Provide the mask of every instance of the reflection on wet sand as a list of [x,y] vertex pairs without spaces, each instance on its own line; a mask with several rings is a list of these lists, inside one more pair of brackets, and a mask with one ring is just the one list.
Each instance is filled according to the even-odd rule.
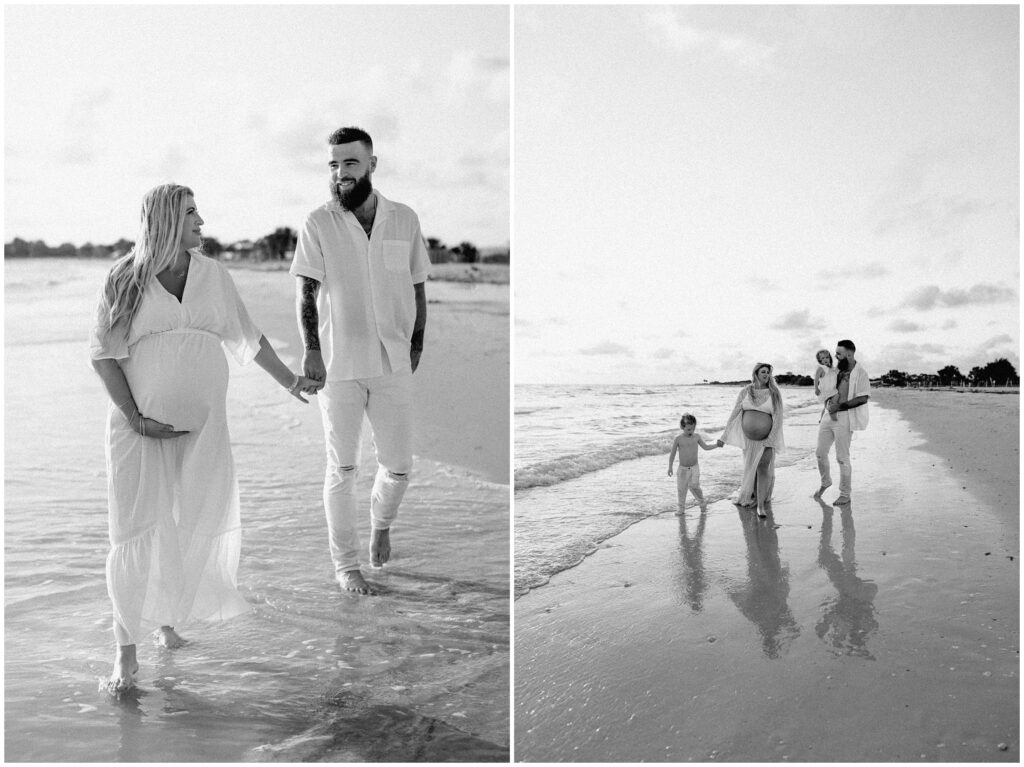
[[879,589],[875,583],[861,579],[856,572],[855,547],[855,529],[851,504],[843,507],[841,513],[842,536],[841,557],[837,555],[832,545],[833,508],[819,500],[823,514],[817,564],[826,572],[837,591],[836,595],[822,604],[822,614],[815,628],[817,636],[831,646],[836,654],[875,659],[867,647],[867,640],[878,628],[873,601]]
[[771,506],[767,505],[767,519],[758,519],[750,509],[739,508],[738,513],[746,542],[747,578],[745,582],[731,584],[726,588],[729,596],[742,614],[756,626],[760,635],[763,653],[770,658],[779,658],[799,633],[799,628],[787,603],[789,591],[788,568],[782,565],[778,548],[778,542]]
[[702,611],[704,597],[710,586],[704,567],[703,539],[707,518],[707,508],[702,506],[692,537],[690,537],[685,514],[679,514],[679,544],[682,560],[676,572],[675,580],[684,600],[694,613]]
[[144,713],[140,698],[145,694],[138,686],[118,694],[108,694],[107,698],[111,706],[117,709],[117,720],[119,727],[119,739],[117,757],[118,762],[143,762],[151,760],[151,754],[147,753],[143,727]]

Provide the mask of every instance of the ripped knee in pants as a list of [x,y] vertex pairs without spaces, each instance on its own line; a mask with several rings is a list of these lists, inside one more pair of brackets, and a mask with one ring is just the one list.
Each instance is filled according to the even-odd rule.
[[357,470],[356,466],[339,466],[331,468],[331,484],[334,489],[346,492],[354,492]]

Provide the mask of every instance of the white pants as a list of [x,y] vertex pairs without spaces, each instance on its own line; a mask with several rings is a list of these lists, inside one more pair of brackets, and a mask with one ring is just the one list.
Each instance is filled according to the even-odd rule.
[[686,494],[688,489],[693,491],[694,495],[699,501],[703,501],[703,497],[699,482],[700,476],[699,464],[695,464],[690,467],[678,466],[676,472],[677,489],[678,501],[681,505],[685,503]]
[[823,415],[819,428],[816,456],[822,486],[831,484],[829,453],[834,442],[840,477],[839,492],[841,496],[850,497],[852,488],[852,469],[850,455],[850,448],[852,437],[848,416],[840,412],[838,421],[832,421],[827,412]]
[[359,538],[357,524],[355,485],[358,471],[361,430],[364,412],[370,423],[378,466],[370,500],[371,525],[375,529],[388,529],[397,516],[399,506],[408,485],[408,476],[412,466],[411,417],[411,373],[405,372],[366,379],[329,381],[317,395],[323,418],[327,459],[324,489],[324,502],[331,555],[337,573],[359,569]]

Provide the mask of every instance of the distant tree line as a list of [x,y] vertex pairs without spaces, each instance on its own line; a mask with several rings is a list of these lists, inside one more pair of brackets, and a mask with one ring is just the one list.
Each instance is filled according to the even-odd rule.
[[974,366],[966,376],[955,365],[947,365],[935,374],[909,374],[903,371],[893,369],[881,376],[880,383],[885,386],[903,387],[912,386],[1019,386],[1019,377],[1014,365],[1005,358],[999,358],[982,366]]
[[437,238],[429,237],[427,241],[428,252],[431,263],[435,264],[444,263],[501,263],[508,264],[510,260],[510,253],[508,248],[492,248],[485,251],[479,250],[473,243],[464,241],[455,246],[449,247]]
[[[289,227],[281,227],[255,241],[241,240],[225,245],[215,238],[203,236],[203,252],[211,257],[227,260],[281,261],[290,259],[296,247],[297,233]],[[134,246],[134,242],[123,238],[112,244],[95,244],[88,242],[80,247],[68,242],[55,247],[49,246],[42,240],[30,241],[15,237],[11,242],[5,243],[4,258],[82,257],[87,258],[117,258],[125,254]],[[509,263],[509,248],[493,248],[482,251],[466,240],[450,248],[437,238],[427,238],[428,252],[432,263]]]
[[[944,386],[1019,386],[1019,377],[1015,368],[1006,358],[999,358],[982,366],[976,366],[966,375],[962,374],[956,365],[947,365],[935,374],[920,373],[912,374],[893,369],[882,375],[877,381],[883,386],[901,387]],[[787,372],[775,376],[776,382],[781,385],[802,386],[813,386],[813,379],[809,376]],[[730,381],[726,382],[712,381],[710,385],[741,385],[750,381]]]

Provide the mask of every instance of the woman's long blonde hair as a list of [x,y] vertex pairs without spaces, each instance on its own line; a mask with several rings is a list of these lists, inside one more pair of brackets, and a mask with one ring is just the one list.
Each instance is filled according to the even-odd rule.
[[153,278],[171,264],[178,252],[184,228],[188,197],[194,195],[190,188],[176,184],[163,184],[148,191],[143,198],[138,236],[132,249],[115,263],[107,276],[99,309],[99,328],[107,334],[120,325],[126,337],[139,308],[146,287]]
[[778,387],[773,374],[773,366],[767,363],[762,363],[758,362],[753,369],[751,379],[753,388],[757,388],[758,383],[757,374],[760,369],[766,367],[769,369],[769,377],[767,385],[773,402],[773,407],[777,412],[781,412],[782,408],[782,398],[781,391]]

